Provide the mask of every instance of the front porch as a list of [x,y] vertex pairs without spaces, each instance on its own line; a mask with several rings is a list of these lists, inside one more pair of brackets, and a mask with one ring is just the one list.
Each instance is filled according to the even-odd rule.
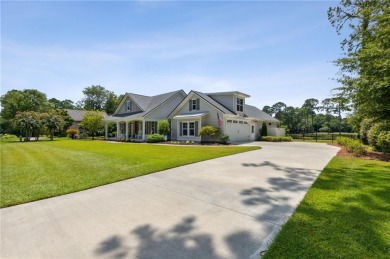
[[[157,133],[157,129],[158,121],[146,121],[138,119],[137,120],[119,121],[114,122],[106,121],[105,125],[106,133],[106,139],[110,140],[123,141],[128,141],[141,142],[146,141],[147,135]],[[108,137],[108,126],[111,122],[116,124],[116,130],[115,137]]]

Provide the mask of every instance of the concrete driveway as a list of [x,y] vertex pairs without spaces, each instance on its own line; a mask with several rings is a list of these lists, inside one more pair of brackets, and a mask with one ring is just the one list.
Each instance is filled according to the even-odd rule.
[[1,223],[1,258],[19,257],[30,258],[89,258],[93,257],[116,258],[244,258],[256,257],[268,244],[271,238],[288,218],[296,207],[320,172],[339,149],[325,144],[305,143],[273,143],[261,142],[263,149],[189,165],[88,190],[8,208],[0,209]]

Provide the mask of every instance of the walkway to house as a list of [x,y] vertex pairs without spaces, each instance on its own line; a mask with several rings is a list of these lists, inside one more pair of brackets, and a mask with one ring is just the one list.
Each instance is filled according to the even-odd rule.
[[307,143],[272,143],[262,142],[250,144],[263,146],[263,149],[193,164],[84,191],[3,209],[0,210],[1,220],[1,258],[17,257],[32,258],[89,258],[93,257],[140,258],[248,258],[258,255],[266,246],[271,238],[291,214],[321,171],[339,149],[325,144]]

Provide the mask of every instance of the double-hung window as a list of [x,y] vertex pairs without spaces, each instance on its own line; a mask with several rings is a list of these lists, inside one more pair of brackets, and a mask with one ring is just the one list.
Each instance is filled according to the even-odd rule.
[[195,136],[195,122],[182,122],[182,136],[193,137]]
[[195,122],[189,122],[189,136],[195,136]]
[[188,136],[188,123],[187,122],[183,122],[182,125],[182,135],[184,136]]
[[126,103],[126,107],[127,111],[131,111],[132,109],[132,103],[129,99]]
[[190,100],[192,101],[192,110],[197,110],[197,100],[195,99]]
[[244,100],[245,99],[239,98],[237,96],[237,111],[242,112],[243,112]]
[[200,99],[198,98],[196,99],[190,99],[189,102],[189,111],[201,110],[200,109]]

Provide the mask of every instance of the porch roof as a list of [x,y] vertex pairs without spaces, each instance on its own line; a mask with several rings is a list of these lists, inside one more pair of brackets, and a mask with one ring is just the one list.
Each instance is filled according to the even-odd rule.
[[201,112],[203,113],[199,113],[183,114],[177,115],[172,118],[174,119],[178,119],[195,118],[200,118],[208,114],[208,112]]
[[143,119],[144,112],[137,112],[133,113],[129,113],[114,115],[109,116],[104,119],[104,121],[109,122],[115,122],[126,121],[139,120],[143,120],[144,118]]

